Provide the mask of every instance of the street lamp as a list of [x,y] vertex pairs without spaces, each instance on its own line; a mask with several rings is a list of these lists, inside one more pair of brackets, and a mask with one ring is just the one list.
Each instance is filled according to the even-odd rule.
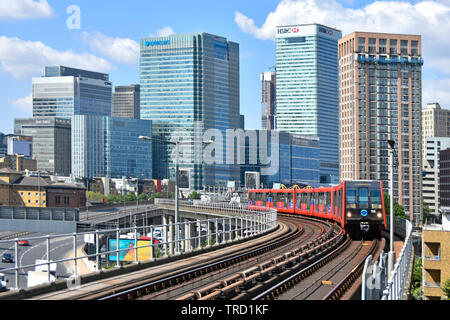
[[[175,145],[176,149],[175,174],[176,172],[175,183],[175,218],[174,216],[175,224],[175,252],[179,252],[178,248],[179,246],[178,239],[179,235],[178,228],[179,203],[178,194],[179,193],[178,188],[179,164],[179,145],[189,145],[193,142],[181,142],[177,141],[175,142],[162,139],[145,136],[139,136],[139,140],[148,141],[152,141],[154,140],[173,145]],[[214,144],[214,141],[209,140],[201,142],[206,145]]]
[[395,152],[395,140],[387,140],[390,151],[390,179],[389,183],[390,195],[390,250],[388,254],[388,270],[389,278],[391,273],[394,268],[395,262],[394,239],[394,190],[393,192],[394,186],[394,167],[397,167],[398,165],[394,158]]

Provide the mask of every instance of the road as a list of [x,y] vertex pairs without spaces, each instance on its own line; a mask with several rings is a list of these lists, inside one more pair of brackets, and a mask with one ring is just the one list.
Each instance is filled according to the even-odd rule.
[[[2,272],[3,269],[15,267],[15,262],[17,258],[20,266],[34,264],[37,259],[47,260],[47,242],[45,238],[43,239],[33,239],[29,240],[29,246],[18,246],[18,257],[15,256],[15,243],[11,242],[0,244],[0,257],[7,252],[13,256],[14,263],[4,263],[0,261],[0,273],[4,273],[8,282],[7,286],[10,288],[16,288],[15,271],[13,270]],[[124,213],[124,207],[102,208],[80,212],[80,222],[89,222],[89,223],[113,221],[119,217],[126,220],[130,219],[130,213],[133,213],[138,207],[134,204],[128,204]],[[50,240],[50,260],[58,260],[63,259],[73,252],[73,237],[67,236]],[[69,278],[73,273],[68,266],[70,263],[63,264],[57,263],[57,274],[58,278]],[[27,272],[35,269],[32,267],[19,270],[19,288],[27,288]],[[33,233],[23,238],[25,239],[46,236],[46,234]],[[84,237],[80,235],[77,239],[77,247],[84,245]],[[0,238],[16,233],[14,232],[0,232]],[[140,205],[139,209],[143,209],[146,206],[150,209],[153,205]]]
[[[8,281],[8,288],[16,288],[15,279],[15,271],[13,270],[2,272],[3,269],[15,267],[15,263],[17,258],[20,266],[34,264],[37,259],[47,260],[47,243],[46,239],[29,240],[29,246],[18,246],[18,257],[15,257],[15,247],[14,242],[9,243],[0,246],[0,257],[5,253],[10,253],[13,257],[14,263],[6,263],[0,262],[0,272],[5,274],[5,276]],[[73,238],[69,236],[60,238],[52,239],[50,243],[50,260],[56,260],[65,258],[73,249]],[[27,284],[27,272],[35,270],[32,268],[26,268],[19,271],[19,288],[26,288]],[[66,278],[73,274],[72,270],[67,270],[68,268],[63,264],[59,263],[57,266],[57,272],[58,278]],[[78,237],[77,242],[77,246],[84,244],[84,237]],[[43,234],[33,234],[32,237],[46,236]]]

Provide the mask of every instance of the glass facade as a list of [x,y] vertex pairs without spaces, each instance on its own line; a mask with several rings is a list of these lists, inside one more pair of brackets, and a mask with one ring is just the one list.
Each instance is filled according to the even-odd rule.
[[[183,141],[189,144],[180,147],[180,169],[190,170],[192,188],[199,189],[206,185],[226,184],[228,180],[239,180],[239,168],[235,165],[219,164],[207,167],[196,157],[201,153],[201,133],[212,128],[220,130],[225,137],[225,129],[239,128],[239,45],[220,37],[205,33],[165,36],[164,37],[141,39],[141,119],[152,120],[154,138],[173,141]],[[175,177],[175,156],[173,146],[157,142],[154,147],[154,151],[158,150],[161,158],[154,162],[154,178],[162,178]]]
[[[305,136],[283,132],[260,130],[256,130],[257,136],[257,146],[252,145],[249,139],[245,139],[245,162],[241,167],[240,171],[241,179],[241,185],[245,186],[245,172],[257,172],[261,173],[260,182],[265,188],[272,188],[274,183],[281,183],[287,186],[291,186],[295,184],[308,184],[316,186],[320,183],[320,145],[318,137]],[[279,165],[277,170],[271,174],[264,174],[263,168]],[[278,142],[271,136],[279,134]],[[267,143],[260,141],[265,135]],[[269,159],[269,163],[263,158],[266,154]],[[254,155],[258,156],[255,164]],[[272,154],[273,150],[276,153]]]
[[86,114],[105,116],[111,116],[112,84],[109,80],[109,76],[106,74],[58,66],[45,68],[44,77],[38,78],[33,78],[32,82],[33,90],[33,117],[58,117],[69,118],[75,115],[81,115]]
[[320,138],[320,179],[322,183],[337,183],[339,179],[339,151],[338,144],[339,140],[338,103],[338,59],[337,44],[342,32],[331,28],[316,24],[309,25],[287,26],[277,27],[276,42],[276,68],[277,72],[276,91],[276,116],[277,130],[306,135],[316,136]]
[[112,117],[123,118],[129,118],[140,119],[140,85],[131,85],[129,86],[117,86],[113,95],[112,112]]
[[73,173],[75,176],[91,178],[94,177],[101,177],[120,178],[124,176],[131,178],[152,178],[152,146],[151,141],[143,141],[139,140],[139,136],[147,136],[151,135],[152,131],[151,121],[145,120],[79,115],[72,118],[72,161]]
[[117,178],[124,176],[131,178],[141,178],[150,179],[152,176],[152,154],[151,141],[143,141],[139,140],[139,136],[151,136],[152,132],[151,121],[147,120],[112,118],[103,116],[105,157],[106,177]]
[[0,156],[6,156],[7,152],[7,136],[4,134],[0,132]]
[[69,176],[71,172],[71,121],[63,118],[47,117],[38,117],[40,118],[15,119],[15,124],[14,133],[33,137],[33,155],[37,161],[37,169],[43,171],[49,172],[64,176]]

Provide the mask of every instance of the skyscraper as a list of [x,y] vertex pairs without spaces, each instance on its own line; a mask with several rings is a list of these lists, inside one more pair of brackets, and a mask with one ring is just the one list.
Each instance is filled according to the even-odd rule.
[[129,86],[116,86],[113,94],[112,111],[112,117],[119,118],[129,118],[140,119],[140,85],[131,85]]
[[[231,164],[219,164],[207,167],[196,157],[202,152],[194,147],[201,146],[201,141],[195,141],[194,131],[196,127],[202,133],[209,129],[217,129],[225,134],[226,129],[240,127],[239,86],[239,45],[222,37],[204,33],[195,33],[142,39],[140,44],[141,52],[140,66],[141,80],[141,119],[152,120],[153,137],[175,141],[181,139],[192,143],[182,148],[181,169],[189,171],[191,187],[199,189],[206,185],[226,184],[228,180],[239,181],[239,167]],[[157,141],[154,145],[158,150],[158,154],[167,158],[161,159],[156,163],[168,163],[171,178],[175,178],[173,146],[167,145],[158,146]],[[154,177],[167,177],[167,170],[163,165],[155,168]],[[167,152],[159,150],[164,147]]]
[[262,115],[261,122],[261,126],[262,130],[274,130],[275,126],[276,102],[276,72],[263,72],[261,75],[262,101],[261,102],[262,109],[261,111]]
[[276,34],[276,125],[277,130],[319,137],[320,141],[320,174],[322,183],[337,183],[339,179],[339,150],[338,146],[339,136],[338,107],[338,62],[337,43],[341,36],[341,31],[318,24],[306,24],[304,25],[282,26],[277,27]]
[[421,107],[422,95],[421,72],[423,61],[421,57],[421,35],[411,35],[359,32],[355,32],[339,40],[340,120],[340,179],[365,179],[382,180],[386,193],[388,189],[389,169],[389,153],[388,140],[393,140],[398,158],[398,167],[394,171],[394,196],[416,224],[420,222],[421,206]]
[[37,161],[37,169],[40,170],[67,176],[71,174],[71,120],[62,118],[50,117],[35,117],[37,118],[15,119],[15,134],[19,134],[33,137],[33,155]]
[[100,177],[121,178],[122,176],[142,178],[151,178],[152,174],[152,147],[150,141],[143,141],[139,140],[139,136],[150,136],[152,131],[151,121],[136,119],[116,118],[86,115],[78,115],[73,117],[72,124],[72,171],[75,176],[87,178]]
[[53,66],[49,67],[45,67],[44,76],[40,78],[32,78],[33,92],[32,91],[33,100],[33,117],[56,117],[69,118],[75,115],[90,115],[111,116],[112,84],[109,80],[108,74],[89,71],[61,66]]

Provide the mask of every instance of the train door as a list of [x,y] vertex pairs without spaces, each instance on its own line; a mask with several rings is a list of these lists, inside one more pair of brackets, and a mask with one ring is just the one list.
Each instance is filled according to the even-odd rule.
[[335,195],[336,193],[335,202],[335,212],[336,220],[341,223],[342,223],[342,189],[337,189]]
[[265,200],[266,198],[265,206],[269,208],[274,208],[274,193],[272,192],[268,192],[266,193],[265,194]]
[[258,207],[262,207],[264,206],[265,198],[265,193],[261,192],[257,192],[256,194],[255,192],[255,205]]
[[255,204],[255,192],[249,192],[248,195],[248,205],[250,206],[254,206]]
[[332,193],[333,192],[329,191],[325,193],[326,199],[325,207],[325,211],[327,218],[333,219],[332,218]]
[[318,202],[317,205],[316,213],[318,216],[323,217],[325,213],[325,194],[324,192],[321,192],[317,193]]

